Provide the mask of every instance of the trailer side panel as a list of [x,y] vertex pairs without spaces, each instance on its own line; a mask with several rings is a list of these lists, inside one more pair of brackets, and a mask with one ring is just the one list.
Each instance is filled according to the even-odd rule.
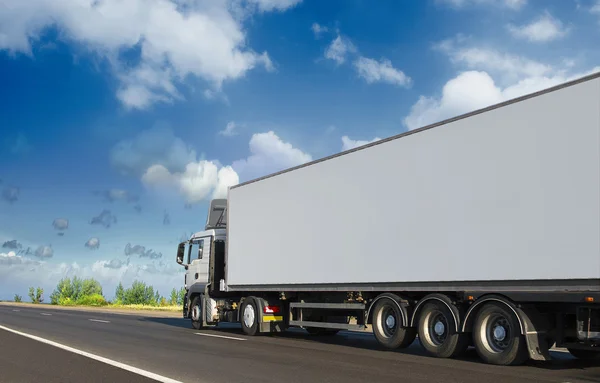
[[389,141],[232,189],[229,194],[228,217],[227,283],[229,287],[301,284],[305,285],[369,283],[600,279],[600,78],[591,80],[414,134]]

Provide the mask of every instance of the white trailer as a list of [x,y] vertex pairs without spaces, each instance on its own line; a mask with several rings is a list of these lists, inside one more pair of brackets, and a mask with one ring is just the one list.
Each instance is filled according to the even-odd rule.
[[578,358],[600,358],[600,72],[568,83],[415,130],[232,187],[226,199],[212,201],[205,229],[178,246],[177,262],[185,266],[187,296],[183,314],[197,328],[222,322],[240,322],[244,333],[251,335],[301,327],[314,334],[330,334],[342,330],[372,331],[381,345],[390,348],[407,347],[417,338],[429,353],[438,357],[456,357],[472,344],[485,362],[495,364],[519,364],[528,359],[550,360],[548,349],[554,344],[565,347]]

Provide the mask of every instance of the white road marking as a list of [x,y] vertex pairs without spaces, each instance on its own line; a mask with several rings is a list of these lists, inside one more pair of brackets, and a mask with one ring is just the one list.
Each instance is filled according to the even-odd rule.
[[20,310],[16,309],[11,310],[15,312],[20,312]]
[[96,360],[112,366],[120,368],[164,383],[182,383],[182,382],[163,376],[129,365],[119,362],[97,355],[68,346],[43,338],[11,329],[7,327],[0,325],[0,329],[8,331],[28,338],[60,348],[64,350]]
[[97,322],[104,323],[110,323],[110,321],[95,319],[89,319],[87,320]]
[[213,334],[203,333],[194,333],[197,335],[212,337],[216,337],[221,338],[235,340],[244,341],[248,339],[226,336]]
[[52,316],[52,314],[48,313],[39,313],[42,315],[48,316]]

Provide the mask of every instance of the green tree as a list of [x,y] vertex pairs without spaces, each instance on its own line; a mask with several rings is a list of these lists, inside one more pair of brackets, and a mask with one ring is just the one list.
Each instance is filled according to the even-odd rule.
[[184,302],[186,292],[185,287],[182,287],[179,291],[178,293],[177,304],[181,306],[185,303]]
[[30,287],[28,293],[30,299],[32,303],[38,304],[43,302],[43,294],[44,290],[38,286],[36,290],[34,287]]
[[115,295],[115,299],[117,303],[121,304],[124,302],[125,298],[125,290],[121,281],[118,285],[116,288]]
[[14,302],[20,303],[21,301],[22,303],[22,297],[20,295],[16,294],[14,296]]
[[176,305],[178,302],[178,293],[175,288],[173,288],[170,295],[169,304],[174,305]]
[[35,291],[34,287],[29,287],[28,295],[32,303],[35,303]]
[[152,305],[155,298],[154,288],[152,286],[148,286],[143,282],[137,280],[133,282],[131,287],[125,290],[123,304],[133,304]]

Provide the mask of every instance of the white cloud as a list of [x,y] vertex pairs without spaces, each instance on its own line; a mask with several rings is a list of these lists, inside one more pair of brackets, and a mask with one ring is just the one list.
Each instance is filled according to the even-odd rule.
[[292,8],[298,5],[303,0],[247,0],[251,3],[256,5],[261,12],[282,11]]
[[412,80],[400,70],[393,67],[391,61],[387,59],[381,59],[380,61],[360,56],[354,63],[355,68],[360,78],[362,78],[369,84],[377,82],[387,83],[400,86],[407,87],[411,85]]
[[236,135],[238,134],[235,129],[236,129],[237,126],[235,122],[231,121],[232,122],[228,122],[226,126],[223,130],[219,131],[219,134],[227,137],[231,137]]
[[328,28],[324,26],[319,25],[318,23],[314,22],[311,27],[312,30],[316,38],[319,38],[321,34],[322,34],[328,31]]
[[226,197],[228,187],[239,183],[239,178],[236,172],[229,166],[219,168],[215,162],[202,160],[198,162],[191,162],[187,164],[184,172],[171,172],[165,166],[158,164],[150,166],[146,171],[142,177],[142,181],[147,187],[166,190],[176,189],[185,199],[186,203],[193,204],[201,202],[208,199],[221,198]]
[[377,137],[369,141],[367,140],[353,140],[348,137],[349,136],[344,136],[341,138],[342,142],[342,151],[350,150],[361,146],[381,140],[381,138]]
[[346,60],[346,56],[350,53],[356,52],[356,48],[351,41],[347,38],[338,35],[325,50],[325,58],[335,61],[337,65],[343,64]]
[[0,253],[0,265],[4,267],[16,265],[38,265],[40,262],[31,259],[16,255],[15,251],[10,251],[7,253]]
[[502,53],[496,50],[488,48],[457,46],[467,39],[460,36],[457,38],[443,41],[435,46],[435,48],[447,54],[454,65],[462,65],[467,69],[484,70],[500,77],[502,82],[513,82],[526,77],[536,77],[548,75],[556,71],[551,65],[545,64],[517,55],[506,53]]
[[530,23],[522,26],[508,25],[507,28],[514,37],[537,43],[542,42],[546,42],[558,39],[564,37],[569,31],[559,19],[555,18],[548,12],[544,12],[541,16],[534,20]]
[[111,164],[123,174],[134,175],[141,175],[152,165],[162,165],[171,171],[183,171],[188,163],[196,161],[197,156],[195,151],[180,138],[175,136],[172,130],[163,126],[155,126],[155,127],[141,132],[131,139],[122,140],[113,147],[110,153],[110,158]]
[[593,14],[600,14],[600,0],[596,0],[595,4],[590,8],[590,12]]
[[467,71],[460,74],[446,83],[443,88],[441,96],[437,97],[420,96],[418,102],[413,105],[409,114],[404,120],[404,124],[410,131],[427,125],[511,99],[551,87],[600,70],[600,66],[588,72],[582,73],[577,73],[566,76],[560,72],[547,76],[533,76],[522,79],[508,86],[502,87],[495,82],[491,75],[484,71]]
[[[109,62],[121,84],[116,95],[127,108],[145,108],[156,102],[168,102],[181,98],[177,85],[190,75],[206,82],[214,89],[219,90],[224,81],[241,78],[249,71],[259,66],[272,70],[273,66],[267,52],[257,53],[247,46],[247,37],[242,22],[248,12],[283,11],[298,4],[299,0],[249,0],[250,7],[236,7],[237,0],[214,1],[210,0],[185,1],[161,0],[61,0],[30,0],[11,2],[11,6],[3,6],[0,15],[0,50],[7,50],[12,54],[21,53],[33,56],[32,46],[48,28],[56,26],[61,40],[74,43]],[[139,49],[141,61],[135,66],[129,68],[126,61],[120,59],[120,52]]]
[[283,141],[272,131],[265,133],[258,133],[253,135],[249,143],[251,155],[247,158],[233,162],[232,167],[243,179],[247,180],[266,175],[312,161],[311,155],[303,152],[299,149],[295,148],[289,143]]
[[468,6],[483,5],[493,5],[508,8],[514,10],[519,10],[527,4],[527,0],[437,0],[438,3],[447,4],[455,8],[463,8]]

